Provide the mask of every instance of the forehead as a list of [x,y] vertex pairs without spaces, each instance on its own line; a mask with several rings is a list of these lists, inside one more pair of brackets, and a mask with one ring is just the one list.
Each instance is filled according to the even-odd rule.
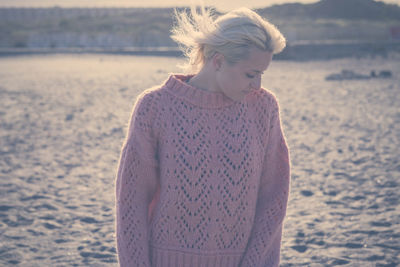
[[238,67],[248,70],[252,70],[250,71],[256,70],[261,72],[266,70],[272,59],[272,52],[266,51],[261,50],[257,48],[251,48],[249,54],[249,55],[246,59],[242,60],[237,63]]

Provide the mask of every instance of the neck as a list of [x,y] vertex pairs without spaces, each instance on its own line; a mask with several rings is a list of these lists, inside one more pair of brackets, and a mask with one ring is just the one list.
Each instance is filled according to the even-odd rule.
[[189,80],[188,84],[192,86],[205,91],[214,92],[220,92],[220,90],[218,86],[217,85],[215,77],[215,71],[206,64],[200,71]]

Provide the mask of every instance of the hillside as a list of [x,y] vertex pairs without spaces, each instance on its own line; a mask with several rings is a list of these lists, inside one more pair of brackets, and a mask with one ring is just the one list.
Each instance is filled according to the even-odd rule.
[[400,21],[400,6],[393,4],[386,4],[382,2],[378,2],[373,0],[319,0],[321,1],[311,4],[289,3],[288,4],[276,5],[258,10],[265,16],[276,18],[301,18],[324,19],[335,19],[381,21],[388,21],[395,20]]
[[322,0],[312,4],[289,3],[289,4],[276,5],[266,8],[257,10],[262,16],[267,18],[273,22],[286,36],[290,42],[317,41],[341,42],[346,41],[374,42],[391,41],[390,27],[391,28],[400,26],[400,6],[371,0]]

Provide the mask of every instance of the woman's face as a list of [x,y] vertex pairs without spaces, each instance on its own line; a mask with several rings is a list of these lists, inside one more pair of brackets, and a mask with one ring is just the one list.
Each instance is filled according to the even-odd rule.
[[222,55],[219,67],[216,73],[216,79],[218,91],[220,91],[233,100],[240,101],[252,90],[258,90],[261,86],[261,77],[263,73],[268,67],[272,59],[272,52],[264,51],[254,47],[250,49],[249,57],[232,65],[225,60]]

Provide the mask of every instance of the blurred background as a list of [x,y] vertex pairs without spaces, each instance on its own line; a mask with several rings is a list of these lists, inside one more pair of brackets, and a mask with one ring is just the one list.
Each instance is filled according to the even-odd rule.
[[[181,53],[169,36],[173,22],[173,7],[183,8],[188,1],[80,0],[0,0],[0,266],[117,266],[115,239],[115,179],[117,166],[133,104],[139,93],[166,80],[170,73],[182,72],[177,66],[184,63]],[[291,189],[282,242],[281,266],[341,266],[400,267],[400,8],[398,0],[375,1],[371,0],[269,1],[231,1],[204,1],[207,6],[215,6],[217,15],[240,6],[251,7],[275,24],[287,38],[288,44],[284,51],[277,55],[264,75],[262,85],[272,91],[279,99],[283,127],[291,153]]]
[[[173,20],[173,7],[182,7],[188,4],[184,1],[102,1],[86,1],[14,0],[1,0],[0,5],[0,53],[52,51],[67,51],[145,53],[179,55],[179,50],[169,36]],[[287,48],[278,58],[290,59],[327,58],[374,53],[386,53],[392,50],[399,50],[400,36],[400,8],[398,0],[375,1],[371,0],[305,0],[296,2],[285,0],[262,1],[255,0],[251,1],[204,1],[205,4],[215,8],[217,15],[227,10],[244,5],[253,8],[276,25],[285,35],[289,44]]]

